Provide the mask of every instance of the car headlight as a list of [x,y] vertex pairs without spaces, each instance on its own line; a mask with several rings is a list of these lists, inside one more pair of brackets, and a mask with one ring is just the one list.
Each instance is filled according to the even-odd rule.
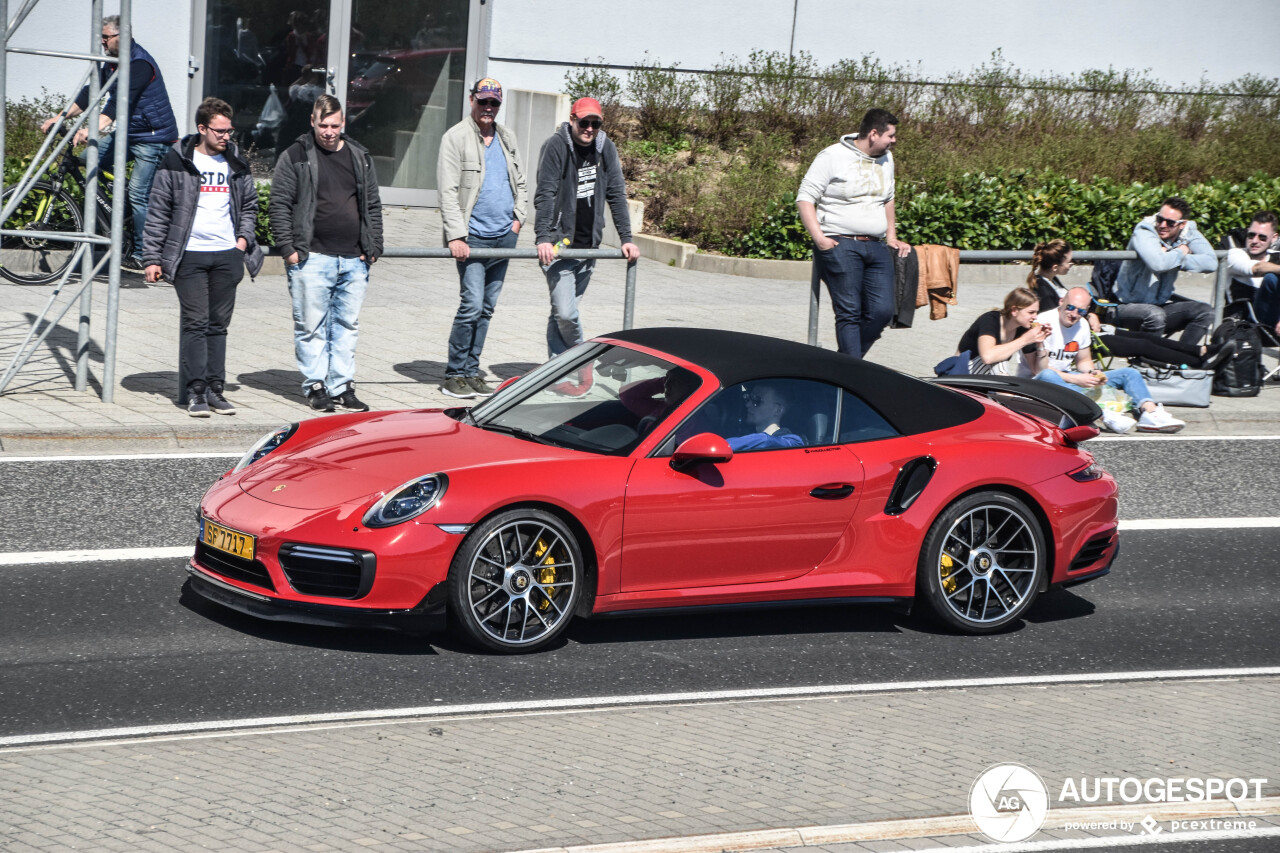
[[241,471],[253,463],[275,450],[289,439],[297,429],[298,423],[283,426],[266,435],[253,445],[241,458],[233,470],[233,473]]
[[437,503],[444,493],[448,484],[448,477],[442,473],[436,473],[412,480],[389,492],[370,508],[362,520],[366,526],[375,528],[391,526],[414,518],[428,510]]

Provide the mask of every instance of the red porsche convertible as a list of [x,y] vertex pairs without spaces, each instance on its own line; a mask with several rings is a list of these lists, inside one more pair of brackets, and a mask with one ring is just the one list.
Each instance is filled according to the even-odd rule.
[[189,583],[201,596],[253,616],[330,625],[389,625],[444,621],[473,644],[502,653],[542,649],[562,635],[572,619],[643,610],[840,600],[908,604],[921,598],[944,623],[965,633],[991,633],[1018,619],[1044,589],[1094,579],[1108,572],[1118,550],[1116,483],[1078,444],[1094,435],[1095,404],[1078,393],[1044,383],[1000,377],[953,377],[945,386],[807,345],[727,331],[667,328],[620,332],[583,343],[504,386],[474,408],[343,414],[285,426],[264,437],[203,496]]

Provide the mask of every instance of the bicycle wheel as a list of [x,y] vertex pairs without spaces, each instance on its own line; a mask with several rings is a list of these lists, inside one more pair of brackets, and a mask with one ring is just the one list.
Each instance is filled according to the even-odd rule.
[[[48,284],[58,279],[71,261],[78,244],[74,241],[10,235],[5,235],[0,240],[0,275],[14,283],[35,285]],[[6,230],[80,233],[82,229],[82,211],[79,203],[63,190],[55,191],[47,182],[37,182],[4,224]],[[7,206],[16,187],[4,192],[2,205]]]

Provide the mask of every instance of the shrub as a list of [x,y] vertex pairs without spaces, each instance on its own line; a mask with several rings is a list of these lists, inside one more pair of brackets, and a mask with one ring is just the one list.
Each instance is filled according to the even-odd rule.
[[637,135],[646,140],[659,141],[679,139],[687,132],[695,112],[698,82],[689,75],[680,73],[674,68],[665,68],[647,60],[628,74],[627,91],[629,99],[636,104]]

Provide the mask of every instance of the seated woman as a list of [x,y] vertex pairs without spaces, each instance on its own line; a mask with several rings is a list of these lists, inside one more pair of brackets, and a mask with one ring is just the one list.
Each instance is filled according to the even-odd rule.
[[[1157,363],[1186,366],[1201,369],[1212,369],[1235,352],[1233,344],[1229,351],[1221,344],[1208,347],[1195,345],[1152,333],[1115,329],[1103,333],[1103,327],[1097,314],[1091,311],[1087,318],[1091,330],[1112,355],[1127,358],[1140,358]],[[1060,280],[1072,267],[1072,245],[1061,239],[1055,239],[1034,246],[1032,269],[1027,278],[1028,288],[1035,290],[1039,298],[1039,311],[1047,311],[1058,308],[1068,289]]]
[[1046,367],[1044,342],[1050,334],[1049,327],[1035,323],[1040,309],[1037,294],[1026,288],[1016,288],[1006,295],[1002,308],[989,311],[979,316],[961,338],[957,350],[957,355],[968,352],[970,356],[969,373],[990,374],[1034,376]]

